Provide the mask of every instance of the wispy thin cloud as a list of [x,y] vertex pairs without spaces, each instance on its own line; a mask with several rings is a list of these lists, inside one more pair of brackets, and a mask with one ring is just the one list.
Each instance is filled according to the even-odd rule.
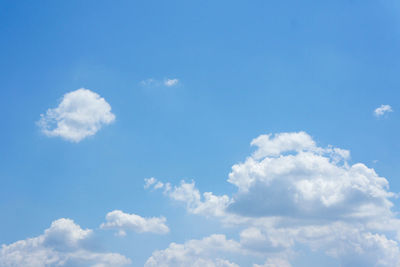
[[168,87],[172,87],[176,86],[180,84],[180,80],[177,78],[165,78],[164,80],[160,80],[152,78],[147,78],[149,79],[142,80],[140,83],[141,86],[146,87],[161,87],[163,86]]

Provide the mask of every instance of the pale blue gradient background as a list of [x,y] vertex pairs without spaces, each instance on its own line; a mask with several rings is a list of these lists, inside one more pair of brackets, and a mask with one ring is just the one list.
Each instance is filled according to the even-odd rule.
[[[351,151],[352,162],[363,162],[389,180],[392,192],[400,192],[399,93],[400,81],[400,4],[396,1],[176,1],[10,1],[0,2],[0,227],[0,245],[41,234],[53,220],[63,217],[72,219],[83,228],[97,228],[107,212],[117,209],[146,216],[166,216],[172,232],[166,236],[130,234],[123,239],[114,238],[112,231],[98,231],[106,249],[124,254],[133,259],[133,265],[141,266],[153,250],[166,248],[171,241],[178,242],[220,232],[220,226],[215,222],[186,214],[183,207],[167,201],[161,194],[143,190],[144,178],[153,176],[162,180],[178,183],[182,179],[195,179],[200,191],[212,191],[216,194],[235,192],[235,188],[225,181],[232,165],[245,159],[251,151],[250,141],[260,134],[303,130],[313,136],[322,147],[331,144]],[[82,87],[96,91],[109,102],[117,120],[80,144],[43,136],[35,123],[48,108],[55,107],[63,94]],[[299,266],[338,265],[333,259],[313,253],[314,257],[300,256],[293,264]],[[180,86],[145,88],[139,82],[148,79],[179,78]],[[373,116],[373,110],[382,104],[390,104],[395,111],[381,120]],[[232,230],[231,237],[237,237],[237,232]]]

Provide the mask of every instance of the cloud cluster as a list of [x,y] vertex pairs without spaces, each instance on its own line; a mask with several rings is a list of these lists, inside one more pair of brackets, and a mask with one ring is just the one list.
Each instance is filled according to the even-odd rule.
[[[243,161],[234,165],[227,181],[237,187],[237,192],[231,196],[217,196],[210,192],[201,194],[193,182],[182,182],[177,187],[154,180],[146,187],[153,188],[157,184],[170,199],[186,203],[188,212],[218,219],[224,224],[236,225],[240,231],[240,241],[235,241],[240,249],[264,255],[265,263],[257,266],[290,266],[290,260],[300,246],[305,246],[314,251],[321,251],[339,260],[342,266],[400,266],[400,253],[399,249],[400,233],[400,221],[392,210],[393,204],[391,200],[396,195],[389,191],[389,183],[384,177],[380,177],[374,170],[361,163],[349,164],[350,152],[346,150],[329,146],[325,148],[318,146],[311,136],[304,132],[262,135],[250,142],[257,149]],[[201,257],[191,254],[193,261]]]
[[40,236],[19,241],[9,245],[2,245],[0,252],[0,266],[6,267],[19,266],[44,267],[45,266],[83,266],[110,267],[125,266],[131,263],[129,259],[122,255],[115,253],[105,253],[96,251],[91,243],[92,230],[88,229],[82,229],[70,219],[60,219],[53,222],[49,228]]
[[391,106],[389,105],[381,105],[381,106],[375,109],[374,112],[375,116],[380,117],[390,112],[393,112],[393,110]]
[[140,233],[144,233],[146,232],[160,234],[165,234],[169,232],[169,228],[165,223],[167,218],[163,217],[159,217],[145,218],[135,214],[128,214],[123,212],[119,210],[114,210],[106,215],[106,223],[101,224],[100,228],[105,229],[114,229],[118,230],[118,235],[122,236],[126,235],[126,231],[129,230]]
[[93,135],[102,128],[102,126],[112,123],[115,119],[115,115],[111,111],[111,107],[104,98],[100,97],[98,94],[87,89],[82,88],[65,94],[57,107],[52,109],[48,109],[45,114],[41,114],[41,118],[38,122],[38,124],[44,134],[50,137],[54,137],[57,136],[69,141],[75,142],[79,142],[85,138]]

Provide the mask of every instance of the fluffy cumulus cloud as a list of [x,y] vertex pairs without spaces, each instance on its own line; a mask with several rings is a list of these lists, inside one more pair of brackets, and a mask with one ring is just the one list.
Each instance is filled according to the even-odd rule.
[[[194,214],[216,217],[225,224],[227,220],[240,229],[240,239],[238,243],[241,249],[265,255],[265,263],[257,266],[290,266],[290,260],[297,252],[298,247],[308,246],[312,251],[320,251],[335,258],[344,266],[400,266],[400,253],[399,249],[400,233],[400,221],[392,210],[393,204],[391,200],[396,195],[389,191],[389,182],[363,163],[349,164],[350,152],[333,146],[319,147],[311,136],[304,132],[261,135],[250,143],[256,147],[255,151],[243,161],[234,165],[227,181],[237,187],[237,192],[231,196],[217,196],[210,192],[201,194],[194,183],[181,182],[179,186],[172,186],[168,183],[161,183],[165,195],[174,200],[186,203],[187,211]],[[154,187],[159,181],[153,180],[147,187]]]
[[393,112],[393,110],[391,106],[389,105],[381,105],[381,106],[375,109],[374,112],[375,116],[380,117],[390,112]]
[[74,142],[78,142],[87,137],[96,134],[103,126],[111,123],[115,120],[115,116],[111,111],[111,107],[107,101],[96,93],[87,89],[82,88],[65,94],[57,107],[52,109],[48,109],[46,113],[42,114],[38,124],[44,134],[50,137],[60,137],[66,140]]
[[84,230],[70,219],[60,219],[53,222],[49,228],[40,236],[19,241],[9,245],[2,245],[0,252],[0,266],[4,267],[25,266],[37,267],[54,266],[82,266],[104,267],[125,266],[131,263],[129,259],[117,253],[105,253],[96,251],[91,243],[92,230],[88,229]]
[[238,267],[238,265],[225,259],[220,258],[220,254],[242,254],[243,251],[239,243],[233,240],[227,240],[225,236],[215,234],[200,240],[191,240],[183,244],[171,243],[167,249],[153,252],[152,256],[145,262],[145,267],[185,267],[189,266],[198,267]]
[[227,195],[217,196],[210,192],[206,192],[202,194],[199,191],[195,186],[195,182],[191,181],[190,183],[183,181],[181,181],[180,185],[172,187],[169,183],[162,183],[153,177],[145,180],[145,188],[162,189],[165,195],[174,200],[185,203],[188,211],[193,214],[200,214],[208,217],[211,216],[222,216],[226,215],[225,210],[231,200]]
[[165,234],[169,232],[169,228],[166,224],[166,217],[157,217],[145,218],[135,214],[128,214],[123,212],[119,210],[114,210],[106,215],[106,223],[101,224],[100,228],[105,229],[114,229],[118,230],[118,235],[122,236],[126,235],[126,231],[129,230],[140,233],[144,233],[146,232],[160,234]]
[[[384,178],[377,175],[375,171],[360,163],[349,166],[346,160],[349,154],[340,149],[315,147],[312,142],[301,148],[297,142],[291,142],[294,136],[288,135],[288,142],[282,142],[282,136],[278,135],[273,138],[267,136],[263,142],[258,142],[260,137],[251,142],[259,148],[243,162],[233,166],[228,181],[238,187],[238,192],[229,208],[234,212],[246,216],[260,217],[265,216],[279,216],[300,219],[348,220],[372,218],[378,216],[391,216],[392,203],[389,199],[395,195],[388,191],[388,181]],[[274,148],[272,152],[267,152],[271,142],[274,145],[275,140],[282,145],[280,154],[275,154],[279,149]],[[298,132],[292,135],[297,136]]]

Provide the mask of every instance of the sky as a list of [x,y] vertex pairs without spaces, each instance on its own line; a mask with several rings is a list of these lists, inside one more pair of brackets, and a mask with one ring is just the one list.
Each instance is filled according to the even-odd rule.
[[400,4],[396,0],[280,1],[182,1],[124,1],[86,0],[52,1],[0,0],[0,246],[0,266],[74,266],[217,267],[400,266],[400,181],[399,106],[400,36]]

